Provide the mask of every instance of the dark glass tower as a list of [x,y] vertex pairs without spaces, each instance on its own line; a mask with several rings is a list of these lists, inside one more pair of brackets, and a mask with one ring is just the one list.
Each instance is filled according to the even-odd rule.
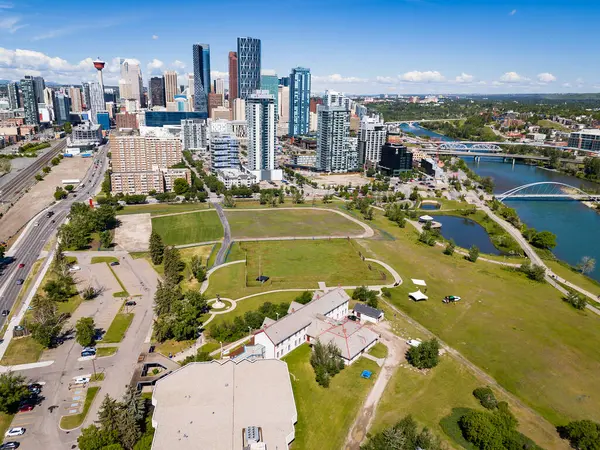
[[311,78],[310,69],[306,68],[298,67],[293,69],[290,78],[290,97],[289,106],[290,110],[289,121],[289,136],[307,135],[309,131],[310,115],[310,104]]
[[40,125],[38,103],[36,93],[36,84],[33,76],[25,76],[25,78],[21,80],[20,84],[23,94],[25,117],[25,123],[28,125]]
[[152,77],[150,80],[150,86],[149,86],[151,101],[152,106],[166,106],[165,91],[165,83],[163,77]]
[[261,40],[249,37],[237,38],[238,75],[238,97],[246,100],[248,96],[261,88]]
[[210,76],[210,49],[208,44],[194,44],[193,47],[194,84],[194,111],[204,113],[205,113],[208,118],[208,95],[210,92],[211,81]]

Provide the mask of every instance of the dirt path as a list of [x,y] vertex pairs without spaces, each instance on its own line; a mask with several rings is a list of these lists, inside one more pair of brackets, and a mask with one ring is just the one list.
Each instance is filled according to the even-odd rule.
[[375,416],[377,406],[382,396],[389,381],[401,362],[403,361],[407,346],[402,339],[390,331],[388,323],[383,323],[374,327],[374,331],[380,333],[380,340],[388,349],[388,355],[385,359],[379,375],[360,410],[358,416],[350,430],[346,440],[345,450],[359,450],[360,446],[363,442]]

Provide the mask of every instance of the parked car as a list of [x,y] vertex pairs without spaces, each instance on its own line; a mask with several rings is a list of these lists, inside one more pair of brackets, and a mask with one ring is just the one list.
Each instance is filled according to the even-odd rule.
[[81,270],[81,267],[76,265],[69,267],[69,272],[75,272]]
[[153,345],[152,344],[149,348],[148,353],[153,353],[155,350],[155,346]]
[[18,285],[22,285],[24,283],[24,279],[20,278],[16,280],[16,284]]
[[33,383],[28,386],[29,391],[36,395],[40,394],[43,386],[37,383]]
[[24,329],[24,327],[20,325],[16,325],[15,327],[14,325],[14,331],[23,331]]
[[12,442],[7,442],[1,445],[0,446],[0,450],[2,450],[15,449],[19,447],[20,443],[15,441],[10,441]]
[[19,270],[20,268],[24,268],[25,266],[25,264],[24,263],[20,263],[18,266]]
[[29,403],[23,403],[19,408],[19,412],[28,412],[33,410],[34,406],[33,404]]
[[73,383],[76,384],[84,384],[89,383],[90,379],[89,377],[76,377]]
[[413,339],[411,339],[407,341],[407,344],[413,347],[417,347],[421,345],[422,342],[419,340]]
[[127,306],[136,306],[137,303],[134,301],[128,301],[124,304]]
[[35,227],[39,226],[39,222],[35,222],[34,225]]
[[117,261],[114,261],[110,263],[110,266],[117,266],[121,264]]
[[444,297],[443,302],[446,303],[452,303],[457,302],[461,300],[461,297],[452,295]]
[[4,317],[8,316],[10,312],[9,310],[2,310],[1,315]]
[[6,437],[9,437],[20,436],[24,434],[26,430],[24,427],[13,427],[15,428],[10,428],[5,434]]

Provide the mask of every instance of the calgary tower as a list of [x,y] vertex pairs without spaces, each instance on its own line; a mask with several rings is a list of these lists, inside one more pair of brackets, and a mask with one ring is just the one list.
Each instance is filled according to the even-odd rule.
[[103,93],[104,89],[103,79],[102,70],[103,70],[105,66],[105,62],[103,61],[98,57],[93,63],[98,72],[98,80]]

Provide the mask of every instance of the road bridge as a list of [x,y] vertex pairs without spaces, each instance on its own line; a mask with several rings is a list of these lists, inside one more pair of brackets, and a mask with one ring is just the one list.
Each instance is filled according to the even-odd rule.
[[[462,156],[470,156],[476,159],[483,157],[495,157],[510,160],[523,160],[546,161],[550,159],[549,157],[540,155],[530,155],[512,154],[503,152],[499,153],[495,151],[478,151],[462,150],[424,149],[423,151],[427,153],[439,155]],[[581,158],[576,159],[562,158],[558,158],[561,163],[583,164],[583,159]]]

